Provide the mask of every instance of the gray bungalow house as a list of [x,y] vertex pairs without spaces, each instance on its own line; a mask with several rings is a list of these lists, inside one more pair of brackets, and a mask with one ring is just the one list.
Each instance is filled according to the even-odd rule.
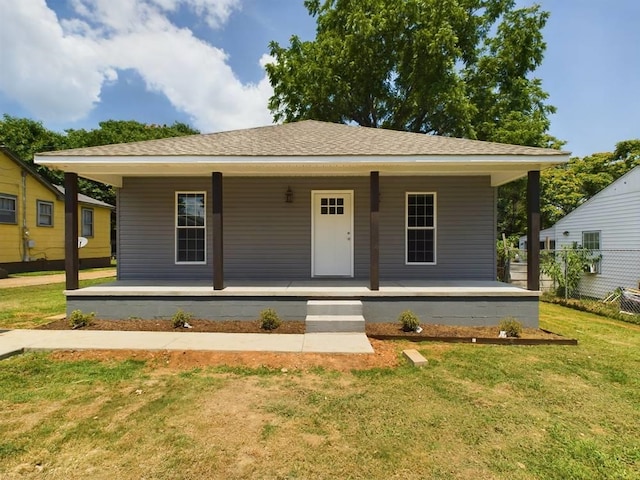
[[[65,171],[67,198],[67,307],[95,312],[101,318],[170,318],[179,308],[205,319],[255,319],[262,308],[273,307],[286,319],[302,319],[317,300],[361,303],[363,316],[369,322],[394,321],[405,308],[415,311],[423,322],[482,325],[495,323],[504,316],[518,316],[526,325],[538,326],[537,250],[530,249],[532,271],[527,290],[496,282],[496,190],[500,185],[528,175],[529,233],[537,239],[539,228],[539,171],[568,160],[568,152],[312,121],[302,122],[217,133],[43,153],[36,156],[36,163]],[[78,290],[75,203],[78,175],[115,186],[117,193],[117,282]]]

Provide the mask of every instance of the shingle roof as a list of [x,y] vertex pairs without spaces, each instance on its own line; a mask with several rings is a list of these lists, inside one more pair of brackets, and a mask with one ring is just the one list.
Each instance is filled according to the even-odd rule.
[[534,156],[567,155],[567,153],[557,150],[504,144],[381,129],[352,126],[309,120],[299,122],[208,134],[194,135],[145,141],[74,149],[43,153],[38,156],[79,156],[83,157],[106,156],[232,156],[246,157],[335,156],[448,156],[485,155]]

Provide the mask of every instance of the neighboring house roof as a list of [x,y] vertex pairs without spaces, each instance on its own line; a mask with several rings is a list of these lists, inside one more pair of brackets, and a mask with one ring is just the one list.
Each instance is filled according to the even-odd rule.
[[3,145],[0,145],[0,152],[4,153],[6,157],[14,162],[22,169],[26,171],[46,188],[49,190],[61,200],[65,199],[64,198],[60,191],[57,190],[53,184],[52,184],[38,173],[35,169],[25,162],[20,159],[9,149]]
[[[560,225],[577,213],[582,211],[589,207],[592,203],[596,202],[603,197],[614,192],[611,192],[616,189],[620,185],[624,184],[631,178],[637,175],[640,177],[640,166],[636,166],[604,188],[556,222],[551,228],[555,228],[556,226]],[[638,191],[640,191],[640,180],[638,183]]]
[[[13,152],[3,145],[0,145],[0,151],[17,164],[21,168],[26,171],[39,182],[54,194],[60,200],[64,200],[64,187],[53,185],[28,164],[17,157]],[[113,206],[106,203],[80,193],[78,195],[78,201],[82,203],[109,208],[114,208]]]
[[124,176],[201,175],[216,171],[231,175],[354,175],[376,170],[384,174],[492,175],[492,184],[499,185],[520,177],[530,170],[540,170],[552,165],[568,161],[569,154],[558,150],[487,142],[307,120],[292,123],[225,132],[92,147],[43,153],[36,156],[36,162],[119,186]]
[[[78,192],[78,201],[81,203],[93,205],[112,209],[115,208],[114,206],[102,201],[93,198]],[[57,185],[53,186],[64,196],[65,191],[64,187]]]

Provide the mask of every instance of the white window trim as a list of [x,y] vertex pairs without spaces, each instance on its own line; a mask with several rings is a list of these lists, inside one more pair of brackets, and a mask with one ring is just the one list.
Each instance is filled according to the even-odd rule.
[[[405,239],[404,243],[405,249],[405,265],[409,266],[430,265],[437,265],[437,192],[405,192],[405,207],[404,211],[405,229]],[[408,232],[410,228],[413,230],[433,230],[434,234],[434,262],[409,262],[408,257]],[[433,227],[409,227],[408,222],[408,199],[409,195],[433,195],[434,216]]]
[[589,230],[585,231],[582,231],[581,234],[582,247],[586,249],[588,248],[584,245],[584,238],[585,234],[592,234],[597,233],[598,235],[598,242],[599,246],[597,249],[593,249],[589,248],[589,250],[601,250],[602,248],[602,238],[601,231],[599,230]]
[[[582,248],[593,251],[600,252],[602,249],[602,235],[601,230],[587,230],[587,231],[581,231]],[[587,248],[584,244],[584,235],[598,233],[598,243],[599,245],[597,249]],[[593,263],[594,269],[589,273],[594,274],[601,274],[602,270],[602,259],[600,258]]]
[[[94,238],[95,236],[95,212],[93,208],[83,207],[81,207],[81,216],[80,235],[84,237]],[[89,235],[84,234],[84,224],[85,226],[84,217],[84,212],[86,211],[90,211],[92,220],[91,225],[91,234]]]
[[[207,261],[207,198],[206,191],[176,191],[174,199],[174,264],[179,265],[205,265]],[[178,247],[178,240],[177,233],[179,228],[200,228],[204,229],[204,261],[178,261],[177,257]],[[185,194],[199,194],[203,195],[204,201],[204,225],[201,227],[178,227],[178,196]]]
[[[37,216],[36,221],[36,225],[39,227],[43,227],[50,228],[54,226],[54,203],[50,201],[38,200],[37,199],[36,204],[37,211],[36,212]],[[44,224],[40,222],[41,213],[40,210],[41,205],[47,205],[51,206],[51,224]]]
[[16,195],[0,193],[0,197],[10,200],[14,201],[15,208],[14,209],[15,221],[11,222],[1,222],[0,220],[0,224],[12,225],[16,225],[18,222],[18,200]]

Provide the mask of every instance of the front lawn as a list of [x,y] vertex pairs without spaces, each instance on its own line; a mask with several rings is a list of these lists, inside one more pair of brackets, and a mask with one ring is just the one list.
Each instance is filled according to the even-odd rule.
[[549,304],[541,304],[541,327],[579,339],[579,347],[515,347],[433,343],[413,344],[430,362],[425,369],[406,367],[342,373],[330,370],[254,369],[226,367],[174,370],[161,363],[148,364],[140,361],[60,361],[50,354],[26,354],[0,362],[0,478],[112,478],[125,479],[262,478],[535,479],[640,479],[640,327]]
[[[50,316],[60,314],[66,311],[64,291],[64,283],[59,283],[12,288],[0,288],[0,329],[33,328],[47,322],[46,318]],[[114,277],[79,281],[81,288],[113,281]]]

